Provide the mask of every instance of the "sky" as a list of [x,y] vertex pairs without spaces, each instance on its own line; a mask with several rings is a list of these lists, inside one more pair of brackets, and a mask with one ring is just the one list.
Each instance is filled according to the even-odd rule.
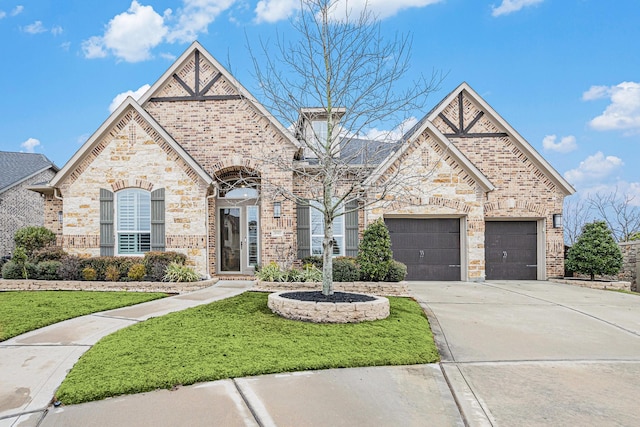
[[[424,111],[415,111],[418,120],[464,80],[476,91],[578,190],[576,198],[615,191],[636,197],[632,203],[640,206],[640,50],[640,0],[369,0],[369,7],[380,17],[383,35],[392,37],[397,33],[412,35],[411,67],[405,79],[398,82],[399,90],[418,76],[441,72],[445,75],[438,92],[431,94]],[[249,47],[286,33],[300,0],[120,0],[98,1],[74,0],[0,0],[0,150],[43,153],[61,168],[128,94],[140,97],[195,39],[260,100]],[[349,0],[353,7],[360,8],[365,0]]]

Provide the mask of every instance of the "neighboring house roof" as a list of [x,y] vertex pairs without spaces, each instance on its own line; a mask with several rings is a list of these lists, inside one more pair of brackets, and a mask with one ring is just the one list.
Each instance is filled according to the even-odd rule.
[[427,131],[431,134],[436,142],[441,145],[445,152],[451,156],[459,166],[463,168],[486,192],[492,191],[496,188],[485,175],[449,140],[428,120],[420,120],[421,126],[412,128],[412,134],[405,134],[398,149],[388,156],[386,160],[379,165],[365,181],[363,185],[373,185],[385,172],[390,167],[394,164],[411,145],[415,139]]
[[55,173],[60,169],[43,154],[35,153],[5,152],[0,150],[0,169],[2,172],[0,175],[0,193],[4,192],[13,187],[42,172],[48,169],[52,169]]
[[341,147],[340,156],[348,160],[349,164],[354,165],[377,166],[391,154],[399,146],[399,142],[395,141],[394,142],[355,138],[344,138],[341,143]]
[[576,190],[536,151],[533,147],[480,96],[464,81],[433,109],[412,129],[406,135],[412,135],[416,127],[420,127],[426,121],[433,122],[456,97],[463,92],[474,102],[478,104],[484,112],[510,136],[512,141],[527,157],[536,167],[546,175],[567,195],[574,194]]
[[191,45],[151,87],[139,100],[139,104],[144,106],[153,96],[176,72],[182,68],[185,62],[189,60],[191,55],[197,51],[217,69],[232,86],[236,88],[241,97],[245,99],[254,107],[276,127],[292,145],[299,149],[300,145],[292,133],[288,130],[228,71],[196,40]]
[[57,187],[80,163],[102,139],[107,132],[115,125],[129,109],[134,109],[172,148],[190,167],[203,181],[210,185],[214,185],[214,180],[162,127],[157,123],[154,118],[139,105],[130,95],[109,117],[100,127],[83,145],[56,175],[48,185],[52,187]]

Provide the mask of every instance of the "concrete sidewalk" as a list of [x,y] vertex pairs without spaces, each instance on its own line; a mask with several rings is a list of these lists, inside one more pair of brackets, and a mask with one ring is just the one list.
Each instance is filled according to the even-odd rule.
[[220,281],[216,285],[196,291],[128,307],[88,315],[62,322],[18,336],[0,343],[0,426],[36,425],[49,406],[56,390],[66,375],[82,354],[103,337],[129,325],[154,317],[204,304],[239,294],[253,286],[253,282],[229,281]]

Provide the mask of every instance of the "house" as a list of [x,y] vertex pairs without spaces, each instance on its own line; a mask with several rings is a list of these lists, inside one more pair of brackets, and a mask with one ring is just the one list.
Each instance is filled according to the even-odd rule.
[[26,226],[44,226],[44,198],[40,195],[28,190],[31,186],[49,181],[59,169],[48,159],[43,154],[30,153],[8,152],[0,151],[0,212],[0,256],[12,254],[14,247],[14,235],[17,230]]
[[[203,275],[251,275],[255,266],[273,260],[293,260],[322,251],[318,212],[311,208],[314,202],[296,204],[282,194],[288,192],[304,197],[314,189],[299,171],[312,170],[317,159],[299,140],[313,127],[324,112],[316,108],[302,109],[295,133],[288,130],[198,43],[194,42],[138,101],[128,97],[40,192],[45,194],[48,212],[62,212],[62,222],[48,214],[46,223],[59,237],[60,244],[69,252],[85,256],[110,255],[138,255],[151,250],[183,251],[194,268]],[[409,279],[436,280],[471,280],[520,278],[542,279],[563,274],[563,242],[561,225],[553,220],[562,214],[563,198],[575,191],[538,153],[465,82],[447,96],[396,144],[351,139],[349,143],[372,149],[351,153],[337,146],[337,154],[350,159],[348,177],[373,190],[391,174],[406,171],[409,158],[423,195],[407,204],[401,197],[390,203],[371,189],[367,195],[372,206],[351,199],[344,207],[345,214],[334,221],[334,255],[354,256],[365,225],[382,216],[390,229],[395,258],[408,264]],[[265,162],[257,153],[268,153],[279,162]]]

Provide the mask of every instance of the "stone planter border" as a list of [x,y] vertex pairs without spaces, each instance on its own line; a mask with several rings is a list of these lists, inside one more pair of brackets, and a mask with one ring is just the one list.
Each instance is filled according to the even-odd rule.
[[23,290],[81,290],[104,291],[118,291],[151,292],[180,293],[190,292],[210,286],[218,282],[218,278],[206,280],[195,282],[118,282],[96,281],[61,281],[33,280],[29,279],[25,280],[16,280],[0,279],[0,291]]
[[[334,282],[334,291],[360,293],[372,295],[389,296],[409,296],[408,284],[405,280],[401,282]],[[304,291],[317,290],[321,290],[323,285],[319,282],[274,282],[258,281],[256,285],[253,289],[259,291],[276,292],[281,291],[306,290]]]
[[622,290],[631,291],[631,282],[621,281],[610,281],[596,280],[592,281],[587,279],[570,279],[566,278],[562,279],[557,278],[548,279],[549,281],[557,283],[569,284],[572,285],[596,289],[613,290]]
[[301,301],[280,296],[283,293],[292,292],[289,290],[272,293],[268,296],[268,307],[275,313],[283,317],[294,320],[310,321],[316,323],[356,323],[367,321],[379,320],[388,317],[390,313],[389,302],[388,298],[372,295],[375,300],[366,302],[346,303],[317,302],[309,301]]

